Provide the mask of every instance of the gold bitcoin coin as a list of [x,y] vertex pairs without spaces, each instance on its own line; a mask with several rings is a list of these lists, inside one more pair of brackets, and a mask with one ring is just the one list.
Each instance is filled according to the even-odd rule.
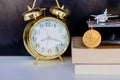
[[83,36],[83,42],[85,46],[90,48],[94,48],[98,46],[99,46],[99,45],[101,42],[101,36],[99,32],[95,30],[91,29],[87,31],[86,31],[84,35]]

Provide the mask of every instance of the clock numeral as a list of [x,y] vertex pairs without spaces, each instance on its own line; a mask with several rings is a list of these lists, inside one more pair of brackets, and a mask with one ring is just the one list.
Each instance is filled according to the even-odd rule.
[[45,48],[43,46],[41,49],[41,52],[44,52],[45,50]]
[[35,37],[32,37],[33,42],[36,42],[37,40],[38,39],[34,36]]
[[53,50],[49,49],[47,50],[48,54],[51,54],[53,52],[51,51]]
[[37,29],[35,32],[34,30],[34,35],[39,35],[40,33],[39,29],[38,31]]
[[59,29],[59,33],[62,33],[62,29]]
[[59,48],[56,46],[55,48],[55,52],[59,52]]
[[56,28],[56,24],[54,24],[54,28]]
[[57,46],[62,47],[64,46],[64,43],[61,43]]
[[56,45],[55,50],[55,52],[59,52],[62,48],[63,47],[63,43],[59,43],[61,44]]
[[42,24],[39,25],[42,30],[44,26],[43,24]]
[[64,46],[64,44],[62,43],[59,45]]
[[64,39],[68,38],[67,37],[66,33],[65,35],[62,35],[63,40]]
[[40,45],[39,44],[35,44],[35,48],[40,48]]
[[51,24],[50,21],[48,21],[45,23],[46,27],[50,27]]

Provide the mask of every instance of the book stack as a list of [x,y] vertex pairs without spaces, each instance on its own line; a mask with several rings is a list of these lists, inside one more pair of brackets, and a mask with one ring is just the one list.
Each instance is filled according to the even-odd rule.
[[84,46],[83,42],[82,41],[82,37],[72,37],[72,62],[74,65],[74,70],[75,74],[108,74],[106,75],[111,74],[120,74],[120,45],[100,45],[99,47],[91,49]]

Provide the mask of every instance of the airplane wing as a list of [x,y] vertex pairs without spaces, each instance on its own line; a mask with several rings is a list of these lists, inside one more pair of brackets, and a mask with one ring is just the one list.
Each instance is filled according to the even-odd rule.
[[108,15],[109,18],[115,17],[119,17],[119,15],[112,15],[114,16]]
[[96,17],[98,15],[91,15],[92,17]]
[[107,14],[107,16],[111,16],[113,14]]

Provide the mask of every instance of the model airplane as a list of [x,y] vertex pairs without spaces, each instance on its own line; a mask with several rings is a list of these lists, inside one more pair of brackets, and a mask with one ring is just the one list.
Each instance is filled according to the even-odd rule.
[[106,8],[103,14],[95,15],[91,15],[92,17],[96,17],[93,19],[97,20],[97,24],[99,24],[101,22],[105,22],[109,19],[107,18],[118,17],[118,15],[106,14],[108,13]]

